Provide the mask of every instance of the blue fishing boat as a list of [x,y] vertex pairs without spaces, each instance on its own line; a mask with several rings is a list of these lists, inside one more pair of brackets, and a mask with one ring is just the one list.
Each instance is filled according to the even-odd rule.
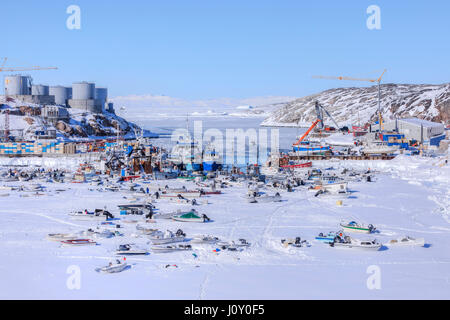
[[316,238],[315,236],[315,240],[326,243],[333,243],[337,235],[343,236],[343,234],[341,231],[340,233],[334,232],[329,232],[329,233],[325,235],[322,233],[320,233]]
[[215,171],[220,170],[222,161],[222,159],[220,155],[215,149],[212,145],[208,145],[205,149],[205,151],[203,157],[203,170],[206,171]]

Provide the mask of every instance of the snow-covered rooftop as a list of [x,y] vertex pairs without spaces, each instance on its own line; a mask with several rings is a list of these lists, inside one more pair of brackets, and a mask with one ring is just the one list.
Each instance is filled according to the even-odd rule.
[[429,127],[430,128],[443,128],[444,126],[443,124],[439,123],[433,122],[426,120],[415,118],[409,118],[405,119],[399,119],[399,121],[405,122],[419,126]]

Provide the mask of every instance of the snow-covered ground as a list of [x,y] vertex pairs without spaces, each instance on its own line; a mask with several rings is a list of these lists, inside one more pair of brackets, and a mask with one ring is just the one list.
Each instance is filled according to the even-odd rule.
[[[148,248],[147,239],[130,237],[136,225],[123,223],[125,236],[98,241],[99,246],[78,248],[63,248],[57,243],[45,240],[46,234],[75,232],[95,227],[95,223],[69,220],[68,213],[73,210],[105,208],[118,215],[117,205],[127,203],[128,194],[99,192],[90,184],[44,184],[47,188],[46,195],[23,197],[23,192],[0,190],[1,197],[0,218],[0,240],[2,244],[0,252],[0,299],[51,299],[317,299],[450,299],[450,167],[444,164],[444,159],[414,158],[403,156],[391,161],[318,162],[313,164],[322,167],[369,169],[379,171],[376,182],[355,182],[350,184],[351,196],[343,201],[343,206],[337,206],[334,198],[317,198],[305,189],[299,189],[292,193],[282,193],[283,202],[267,204],[249,204],[243,197],[246,191],[245,187],[223,188],[224,194],[203,198],[196,210],[208,215],[214,222],[202,224],[192,224],[161,220],[150,226],[162,230],[184,230],[188,237],[198,234],[211,234],[224,240],[247,239],[253,245],[242,252],[213,252],[215,245],[197,245],[192,252],[156,254],[127,258],[132,268],[118,274],[99,274],[94,269],[107,265],[119,244],[132,243]],[[334,248],[312,241],[312,247],[288,250],[281,247],[279,240],[298,236],[311,241],[318,233],[337,230],[341,219],[354,220],[373,224],[381,232],[372,236],[383,242],[406,235],[425,238],[427,247],[387,247],[375,252],[363,252]],[[381,290],[369,290],[366,283],[371,275],[366,272],[370,266],[380,267]],[[163,212],[189,208],[159,199],[155,206]],[[70,290],[66,283],[71,283],[73,266],[81,271],[80,290]],[[159,185],[194,187],[193,182],[163,182]],[[27,183],[0,183],[17,186]]]

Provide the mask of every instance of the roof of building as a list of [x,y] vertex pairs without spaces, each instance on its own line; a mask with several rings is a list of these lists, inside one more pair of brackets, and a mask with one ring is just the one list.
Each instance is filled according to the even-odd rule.
[[443,128],[444,126],[443,124],[430,121],[416,118],[409,118],[405,119],[400,119],[397,121],[406,122],[414,125],[421,126],[423,125],[424,127],[435,128],[440,127],[438,128]]

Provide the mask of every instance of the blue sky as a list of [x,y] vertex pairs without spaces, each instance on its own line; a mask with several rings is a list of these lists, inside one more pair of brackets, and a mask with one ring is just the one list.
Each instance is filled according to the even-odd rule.
[[[59,71],[30,72],[36,83],[69,85],[75,81],[95,81],[98,86],[108,86],[111,96],[138,94],[160,94],[187,99],[206,99],[223,97],[240,98],[256,96],[302,96],[338,86],[362,86],[363,82],[345,82],[311,79],[314,74],[375,77],[378,70],[389,69],[384,81],[398,83],[438,83],[449,82],[450,68],[450,2],[446,0],[422,1],[382,1],[378,0],[314,1],[288,0],[271,1],[159,0],[130,0],[126,1],[106,0],[43,0],[11,1],[3,0],[2,5],[2,33],[0,56],[9,57],[9,66],[59,66]],[[367,7],[373,4],[380,6],[382,30],[371,30],[366,27]],[[66,8],[73,3],[81,7],[81,30],[68,30]]]

